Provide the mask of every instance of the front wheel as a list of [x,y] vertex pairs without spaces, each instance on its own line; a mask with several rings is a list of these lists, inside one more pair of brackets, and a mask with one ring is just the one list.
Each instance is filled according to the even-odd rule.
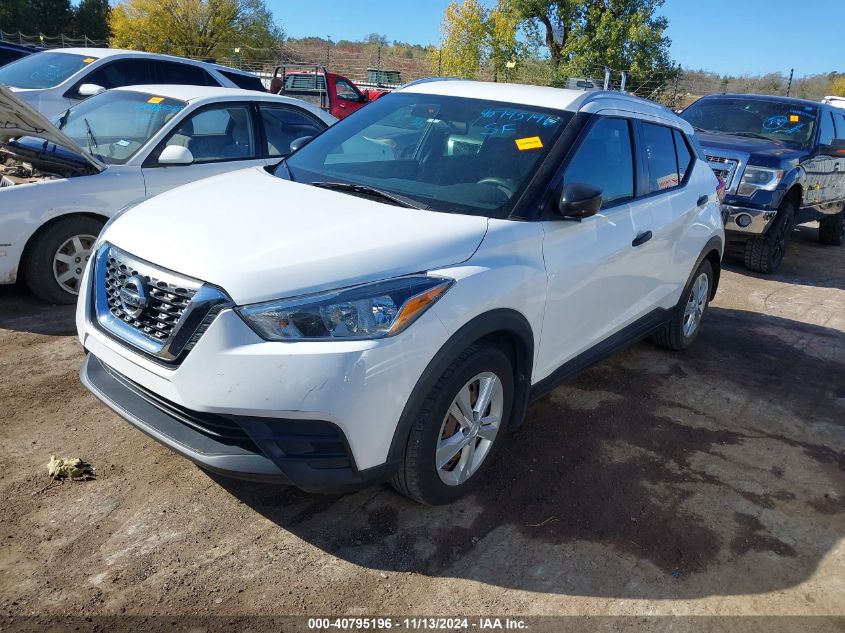
[[475,344],[462,353],[446,370],[430,392],[412,424],[402,465],[391,483],[401,493],[423,504],[439,505],[451,502],[468,493],[478,482],[503,440],[511,412],[514,390],[513,369],[507,355],[493,345]]
[[703,318],[709,306],[709,302],[713,285],[713,269],[709,261],[705,259],[701,264],[685,289],[670,321],[652,335],[653,342],[664,348],[677,351],[684,350],[691,346],[698,335]]
[[85,267],[92,254],[93,245],[103,225],[102,221],[86,216],[72,216],[58,220],[38,235],[30,246],[24,265],[24,279],[30,291],[44,301],[54,304],[74,304],[79,293]]
[[821,244],[840,246],[845,242],[845,210],[836,215],[822,219],[819,223],[819,228],[818,239]]
[[765,234],[749,240],[745,245],[744,260],[747,269],[760,273],[774,273],[782,263],[793,228],[795,211],[794,206],[791,202],[784,202],[781,206],[772,225]]

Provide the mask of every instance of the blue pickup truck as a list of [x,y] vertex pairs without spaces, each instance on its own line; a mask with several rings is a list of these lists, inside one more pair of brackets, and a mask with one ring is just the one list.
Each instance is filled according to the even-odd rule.
[[845,239],[845,110],[821,103],[792,98],[760,95],[721,94],[703,97],[684,110],[680,116],[692,124],[710,166],[725,183],[725,227],[729,247],[743,256],[746,268],[759,273],[773,273],[781,265],[794,225],[819,220],[819,241],[824,244],[841,245]]

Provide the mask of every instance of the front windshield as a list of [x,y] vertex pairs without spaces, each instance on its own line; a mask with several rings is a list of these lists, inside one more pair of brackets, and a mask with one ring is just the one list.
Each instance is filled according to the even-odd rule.
[[96,58],[83,55],[57,52],[41,52],[20,59],[0,68],[0,84],[26,89],[43,89],[55,87],[60,84],[90,63],[96,61]]
[[160,129],[186,106],[185,102],[152,94],[120,90],[112,90],[87,99],[69,110],[57,120],[58,127],[77,144],[102,161],[108,164],[123,164],[136,154]]
[[805,145],[812,140],[818,109],[813,106],[762,99],[736,98],[720,98],[702,99],[684,110],[681,116],[697,129],[706,132],[724,133],[752,137],[759,137],[774,141],[782,141]]
[[401,197],[432,210],[501,217],[508,213],[530,181],[540,163],[573,115],[569,112],[492,101],[444,96],[397,92],[379,99],[329,129],[287,159],[277,170],[276,174],[299,182],[329,184],[342,183],[360,185]]

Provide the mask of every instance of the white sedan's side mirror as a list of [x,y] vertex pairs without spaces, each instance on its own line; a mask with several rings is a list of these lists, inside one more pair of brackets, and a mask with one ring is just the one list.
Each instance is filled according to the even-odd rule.
[[158,159],[158,164],[169,165],[188,165],[194,162],[194,157],[189,149],[180,145],[169,145],[164,148]]
[[89,97],[94,96],[106,91],[106,89],[102,86],[95,84],[86,83],[81,85],[78,90],[78,95],[82,97]]

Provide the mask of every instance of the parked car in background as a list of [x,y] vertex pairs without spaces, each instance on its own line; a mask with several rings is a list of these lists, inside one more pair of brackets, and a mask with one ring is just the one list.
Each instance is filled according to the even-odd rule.
[[276,67],[270,83],[270,93],[301,98],[317,105],[340,120],[387,93],[386,90],[360,89],[350,79],[329,71],[323,66],[285,65]]
[[3,41],[0,41],[0,67],[37,52],[42,49],[33,46],[21,45]]
[[117,216],[100,236],[81,288],[76,324],[87,355],[81,375],[89,390],[133,425],[205,468],[231,476],[293,484],[311,491],[339,490],[390,478],[399,491],[425,504],[446,503],[468,492],[490,465],[508,430],[522,423],[529,400],[613,351],[651,334],[659,345],[680,351],[693,343],[718,283],[724,237],[717,178],[691,142],[692,128],[662,105],[621,94],[466,81],[429,81],[412,84],[384,97],[325,131],[272,169],[245,170],[171,191]]
[[845,108],[845,97],[837,96],[827,96],[822,99],[822,103],[830,105],[841,108]]
[[265,88],[259,78],[251,73],[215,64],[166,55],[116,49],[92,48],[65,48],[44,51],[17,61],[0,68],[0,83],[11,88],[19,98],[28,103],[48,118],[59,116],[68,108],[89,97],[108,89],[132,85],[159,85],[164,84],[209,86],[241,88],[263,92]]
[[127,87],[99,94],[74,107],[54,125],[10,91],[0,85],[0,116],[4,122],[0,135],[0,283],[11,283],[22,277],[34,294],[51,303],[75,302],[83,270],[101,226],[120,209],[183,184],[232,170],[276,163],[289,152],[292,140],[318,134],[336,120],[327,113],[300,100],[232,88],[163,85]]
[[782,262],[794,225],[815,220],[820,222],[819,241],[825,244],[842,245],[845,235],[845,111],[817,102],[774,96],[722,94],[702,97],[679,115],[695,127],[697,137],[712,168],[726,183],[725,207],[727,212],[726,228],[729,245],[741,252],[747,269],[762,273],[774,272]]

